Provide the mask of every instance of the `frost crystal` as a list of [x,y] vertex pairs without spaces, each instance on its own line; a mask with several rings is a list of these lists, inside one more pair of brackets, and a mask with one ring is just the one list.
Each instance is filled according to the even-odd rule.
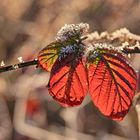
[[1,66],[0,64],[1,67],[5,66],[5,65],[4,61],[1,61]]
[[129,42],[126,41],[123,43],[122,44],[119,48],[122,50],[125,48],[128,48],[129,46]]
[[60,53],[72,53],[75,49],[75,45],[67,45],[67,46],[62,48]]
[[68,45],[65,47],[61,48],[61,50],[59,54],[59,60],[60,60],[65,57],[69,54],[75,52],[75,47],[77,46],[73,45]]
[[131,54],[126,55],[129,57],[127,58],[131,58]]
[[82,53],[83,55],[83,50],[85,46],[82,44],[76,45],[78,44],[75,44],[71,45],[67,45],[66,47],[62,47],[60,51],[58,59],[60,60],[58,61],[61,61],[63,57],[64,59],[67,55],[72,54],[74,53],[74,55],[75,53],[78,59],[79,55],[80,57]]
[[98,51],[95,51],[91,54],[93,55],[90,55],[91,60],[92,59],[96,58],[99,54],[98,55]]
[[129,44],[126,40],[123,44],[122,42],[122,47],[126,47],[130,45]]
[[103,32],[100,34],[100,38],[103,38],[109,36],[108,32]]
[[116,31],[112,33],[112,39],[120,37],[124,37],[125,35],[129,36],[127,35],[130,34],[129,30],[126,28],[122,28],[118,30],[116,30]]
[[118,47],[114,47],[113,45],[105,43],[95,43],[93,46],[92,44],[88,45],[88,47],[86,49],[85,55],[88,56],[90,52],[93,52],[93,57],[96,57],[98,52],[98,49],[104,49],[118,51],[116,52],[121,52],[122,50],[122,46]]
[[19,57],[17,58],[21,64],[22,63],[24,62],[22,57]]
[[105,43],[95,43],[94,45],[94,49],[104,49],[113,50],[120,51],[120,48],[118,47],[114,47],[113,45]]
[[138,47],[136,48],[140,49],[140,43],[137,41],[134,47]]
[[20,67],[16,64],[14,65],[13,66],[14,69],[18,69]]
[[85,23],[81,23],[79,24],[65,24],[58,32],[56,38],[57,41],[62,41],[60,42],[66,41],[66,40],[71,38],[74,37],[78,37],[78,38],[83,34],[87,33],[88,29],[89,29],[89,25]]

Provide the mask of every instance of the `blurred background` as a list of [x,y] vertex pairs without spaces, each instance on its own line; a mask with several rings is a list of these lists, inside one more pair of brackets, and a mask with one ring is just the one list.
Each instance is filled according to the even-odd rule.
[[[34,66],[19,70],[2,73],[0,75],[0,140],[86,140],[109,140],[107,139],[116,140],[138,140],[140,137],[140,108],[138,100],[131,108],[127,116],[120,122],[113,121],[101,115],[101,114],[94,106],[89,97],[86,98],[80,107],[70,108],[63,108],[59,105],[50,97],[46,88],[49,78],[49,74],[38,69]],[[140,35],[140,0],[64,0],[0,0],[0,61],[4,61],[6,65],[10,64],[19,63],[17,58],[22,56],[24,61],[32,60],[36,57],[39,51],[49,43],[53,41],[57,32],[63,24],[85,22],[90,25],[90,33],[97,30],[98,32],[107,31],[111,32],[117,29],[124,27],[128,28],[133,33]],[[131,58],[133,67],[138,71],[140,70],[140,55],[136,54]],[[139,99],[138,92],[136,98]]]

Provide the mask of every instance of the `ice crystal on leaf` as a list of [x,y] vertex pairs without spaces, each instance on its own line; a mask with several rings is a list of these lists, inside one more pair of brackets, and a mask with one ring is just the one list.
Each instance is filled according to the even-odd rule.
[[[122,46],[118,47],[114,47],[112,44],[102,43],[94,43],[96,44],[91,45],[93,44],[88,45],[86,49],[86,53],[85,51],[86,56],[88,56],[90,52],[94,52],[92,53],[95,54],[100,50],[105,49],[115,51],[122,53],[123,56],[124,54],[122,52]],[[94,57],[96,56],[91,55]]]
[[65,46],[67,47],[62,47],[59,53],[58,59],[61,61],[63,57],[64,58],[68,55],[72,54],[76,54],[78,59],[80,55],[81,56],[83,53],[84,55],[84,47],[86,47],[82,44],[71,44],[69,45]]
[[61,62],[62,57],[63,58],[64,58],[69,54],[74,52],[75,50],[75,45],[67,45],[66,47],[62,47],[59,54],[59,57],[58,57]]

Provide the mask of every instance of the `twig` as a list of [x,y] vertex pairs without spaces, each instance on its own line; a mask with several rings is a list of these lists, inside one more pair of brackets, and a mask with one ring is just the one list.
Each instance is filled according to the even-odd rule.
[[0,68],[0,73],[8,71],[14,70],[25,67],[32,66],[33,65],[37,65],[38,64],[38,60],[35,59],[35,60],[25,62],[12,65],[6,66],[4,68],[4,66]]
[[136,47],[133,49],[125,48],[121,51],[124,53],[129,54],[140,53],[140,49]]

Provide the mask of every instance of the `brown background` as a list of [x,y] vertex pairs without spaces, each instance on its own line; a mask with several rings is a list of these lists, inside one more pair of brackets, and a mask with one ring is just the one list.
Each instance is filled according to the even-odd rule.
[[[39,70],[34,67],[26,68],[12,72],[2,73],[0,77],[0,140],[31,140],[35,139],[44,140],[57,140],[62,139],[85,140],[109,140],[107,139],[116,140],[138,140],[140,133],[140,123],[139,121],[140,117],[139,104],[132,106],[128,114],[122,122],[115,122],[101,115],[99,111],[92,104],[89,97],[86,98],[83,104],[79,107],[66,109],[61,107],[49,96],[45,85],[47,85],[49,75],[50,74]],[[53,41],[57,32],[63,24],[85,22],[90,25],[90,33],[96,30],[100,32],[105,31],[113,31],[122,27],[126,27],[133,33],[140,34],[140,0],[0,0],[0,61],[4,61],[6,65],[13,64],[18,62],[17,58],[22,56],[24,61],[35,58],[40,50],[49,43]],[[140,66],[139,55],[133,55],[131,60],[135,70],[139,70]],[[26,105],[28,105],[28,109],[26,111]]]

